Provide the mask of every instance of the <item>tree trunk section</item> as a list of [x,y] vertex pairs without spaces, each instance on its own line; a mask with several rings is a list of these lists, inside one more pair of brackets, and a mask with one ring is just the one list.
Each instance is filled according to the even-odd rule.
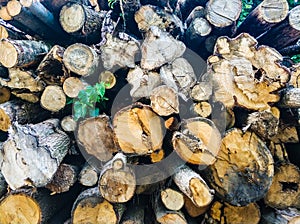
[[280,107],[289,108],[300,108],[300,88],[291,88],[284,90],[282,95],[280,103]]
[[77,122],[75,121],[71,115],[67,116],[66,116],[61,120],[61,124],[60,124],[63,130],[67,132],[73,132],[75,131],[77,126]]
[[98,181],[99,175],[98,171],[93,167],[87,163],[86,163],[82,169],[81,169],[78,180],[79,180],[80,184],[83,184],[81,185],[91,187],[95,185],[96,185]]
[[66,105],[66,96],[63,91],[61,87],[52,85],[46,87],[42,94],[40,101],[41,106],[45,109],[52,112],[57,112],[64,108]]
[[70,77],[66,79],[65,80],[63,83],[63,90],[66,95],[67,96],[71,98],[76,98],[81,90],[84,90],[87,85],[87,83],[86,83],[80,79],[76,77]]
[[184,199],[183,194],[177,191],[170,188],[166,188],[168,189],[165,189],[160,192],[161,200],[163,204],[167,209],[177,211],[181,209],[183,207],[184,203]]

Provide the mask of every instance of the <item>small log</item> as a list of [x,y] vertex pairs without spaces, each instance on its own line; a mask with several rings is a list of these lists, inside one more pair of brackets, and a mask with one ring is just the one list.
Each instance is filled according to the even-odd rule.
[[162,149],[158,150],[157,150],[151,153],[150,155],[150,159],[152,163],[156,163],[162,161],[165,157],[165,151]]
[[253,10],[250,13],[238,28],[235,34],[239,34],[243,32],[248,33],[254,37],[256,38],[260,35],[269,30],[277,24],[284,20],[287,16],[288,15],[289,7],[287,0],[264,0]]
[[4,67],[5,66],[0,65],[0,78],[6,81],[9,81],[9,73],[8,68]]
[[170,188],[166,188],[168,189],[165,189],[160,192],[161,200],[163,204],[167,209],[176,211],[181,209],[183,207],[184,203],[184,199],[183,194],[182,194],[179,192]]
[[[101,53],[101,58],[103,63],[104,69],[109,70],[113,68],[116,69],[125,67],[134,68],[135,66],[135,57],[139,50],[139,48],[138,43],[133,40],[125,41],[127,40],[122,40],[116,37],[114,37],[110,34],[106,34],[106,41],[104,45],[101,45],[100,49]],[[111,56],[114,55],[114,57]]]
[[72,186],[74,185],[77,180],[78,168],[75,166],[63,163],[61,163],[54,175],[52,179],[45,187],[51,191],[53,193],[51,194],[61,193],[69,191]]
[[209,22],[216,27],[226,27],[231,25],[239,18],[242,8],[242,2],[239,0],[229,0],[231,1],[225,0],[209,0],[207,4],[206,5],[206,10],[207,14],[206,17]]
[[8,21],[12,20],[12,18],[8,12],[7,7],[8,6],[2,6],[0,9],[0,18],[4,20],[4,21]]
[[116,79],[115,75],[111,72],[106,70],[106,71],[101,72],[99,76],[99,80],[97,80],[101,83],[102,82],[106,85],[105,87],[106,89],[110,89],[114,87],[116,84]]
[[149,106],[138,104],[124,108],[117,113],[114,117],[113,122],[114,130],[116,141],[123,152],[126,153],[141,155],[149,154],[157,150],[162,148],[163,138],[163,133],[162,124],[159,116],[154,113]]
[[270,139],[275,143],[299,143],[299,139],[296,127],[294,126],[287,126],[283,124],[279,124],[279,126],[277,134],[272,138]]
[[185,21],[195,8],[200,6],[201,8],[205,7],[205,6],[208,1],[209,0],[178,0],[176,4],[175,14],[177,14],[179,18],[183,21]]
[[300,34],[300,15],[299,17],[300,11],[300,6],[295,7],[289,11],[289,13],[288,17],[279,24],[263,35],[259,38],[258,37],[258,42],[261,44],[265,44],[271,47],[278,49],[278,50],[290,45],[298,39]]
[[284,143],[276,143],[272,141],[268,144],[268,147],[273,157],[275,163],[285,163],[289,162],[288,154],[285,147]]
[[[162,67],[161,66],[160,72],[161,78],[164,84],[174,89],[183,100],[187,101],[191,93],[192,88],[196,82],[196,76],[194,72],[193,68],[188,61],[184,58],[177,58],[171,63]],[[181,74],[185,74],[184,76]]]
[[274,208],[283,209],[290,207],[300,208],[300,172],[298,167],[290,163],[285,163],[287,164],[282,164],[275,168],[275,173],[273,179],[272,184],[265,197],[264,200],[267,205]]
[[2,196],[6,193],[7,189],[7,184],[4,177],[0,171],[0,198],[2,198]]
[[81,170],[79,174],[79,178],[78,179],[81,185],[82,184],[83,186],[87,186],[89,187],[93,186],[97,184],[99,178],[99,174],[97,170],[93,167],[87,163],[86,163],[82,169]]
[[67,134],[66,134],[58,128],[60,122],[56,119],[51,119],[37,124],[20,125],[16,123],[9,131],[9,138],[3,145],[3,150],[1,153],[1,171],[11,189],[15,189],[24,186],[29,186],[42,187],[48,184],[57,170],[59,165],[67,153],[70,145],[70,140]]
[[193,110],[198,116],[206,118],[210,116],[212,112],[212,109],[211,104],[205,101],[203,101],[192,105],[193,109]]
[[209,213],[208,218],[207,216],[206,222],[211,223],[220,223],[224,222],[232,224],[257,224],[259,223],[261,214],[258,205],[255,203],[251,203],[245,206],[240,207],[236,206],[233,206],[227,203],[222,203],[218,201],[214,202],[208,213]]
[[160,67],[166,63],[170,63],[175,59],[183,55],[186,48],[182,42],[175,39],[167,33],[162,31],[157,27],[151,27],[149,31],[147,32],[146,37],[141,47],[142,54],[141,63],[141,68],[147,70],[152,70]]
[[[206,13],[205,10],[205,8],[201,6],[196,6],[188,15],[188,17],[186,18],[184,23],[187,28],[191,23],[193,21],[197,18],[204,18]],[[180,2],[179,0],[178,3]],[[184,0],[180,0],[182,1]]]
[[61,85],[64,81],[69,75],[69,74],[63,63],[63,56],[65,49],[58,45],[54,45],[51,49],[43,59],[36,70],[37,74],[39,77],[41,79],[49,85],[54,85],[52,84]]
[[77,224],[85,223],[96,224],[105,223],[118,224],[125,210],[125,206],[122,204],[112,204],[103,198],[97,187],[91,188],[84,191],[79,195],[74,203],[72,210],[72,223]]
[[263,141],[253,132],[248,132],[243,133],[240,129],[235,128],[228,131],[222,141],[221,148],[217,158],[216,162],[209,167],[206,173],[206,176],[209,183],[215,190],[217,195],[232,205],[239,206],[245,206],[262,198],[263,198],[271,185],[274,172],[273,159],[270,152]]
[[206,82],[199,82],[192,87],[190,97],[195,101],[208,101],[210,98],[212,94],[212,85],[210,83]]
[[295,55],[300,53],[300,45],[299,43],[297,44],[296,42],[296,44],[285,47],[279,50],[279,53],[283,55]]
[[76,77],[68,77],[63,83],[63,90],[66,95],[67,96],[71,98],[76,98],[81,90],[84,90],[87,85],[87,83],[86,83],[80,79]]
[[52,112],[57,112],[64,108],[66,104],[66,96],[63,91],[61,87],[52,85],[46,87],[42,94],[40,101],[41,106],[45,109]]
[[41,57],[49,51],[49,47],[45,44],[43,42],[27,40],[16,40],[2,39],[0,42],[0,63],[4,66],[8,68],[15,67],[25,67],[29,66],[38,62],[42,59]]
[[[43,0],[41,3],[52,12],[56,15],[58,16],[60,11],[63,6],[70,2],[69,0]],[[83,4],[84,5],[89,6],[89,0],[72,0],[73,3]]]
[[[20,40],[22,39],[24,40],[29,39],[29,36],[22,32],[18,30],[14,27],[5,23],[4,22],[0,22],[0,39],[16,39]],[[0,14],[0,19],[1,17],[1,12]]]
[[193,218],[197,217],[205,213],[209,208],[209,206],[199,207],[196,205],[195,204],[189,197],[185,196],[184,197],[184,207],[189,216]]
[[135,192],[136,186],[136,181],[134,172],[127,164],[127,160],[125,155],[121,153],[117,153],[113,158],[113,159],[106,163],[103,168],[100,174],[99,181],[99,187],[101,194],[104,198],[110,202],[115,203],[123,203],[129,201],[133,196]]
[[279,102],[279,106],[285,108],[300,108],[300,88],[289,88],[285,90],[282,93],[281,101]]
[[298,210],[295,208],[290,208],[282,210],[277,209],[273,209],[269,207],[263,208],[265,207],[261,207],[261,219],[260,223],[263,224],[298,224],[293,222],[293,221],[298,219],[300,215],[299,210]]
[[165,85],[161,85],[163,86],[156,87],[152,92],[150,96],[151,104],[151,108],[152,108],[154,112],[161,116],[168,116],[174,113],[179,113],[179,101],[178,96],[174,89],[171,88]]
[[221,141],[221,137],[220,133],[212,121],[205,118],[197,117],[199,118],[192,118],[185,120],[181,121],[181,131],[175,131],[172,138],[172,142],[174,149],[177,153],[183,160],[196,165],[207,166],[212,164],[216,161],[220,146]]
[[0,87],[0,104],[4,103],[8,101],[9,101],[11,94],[10,90],[8,88],[4,87]]
[[101,161],[107,161],[111,159],[113,155],[117,150],[114,140],[114,135],[110,123],[108,116],[104,115],[100,115],[102,116],[88,118],[80,122],[78,126],[77,135],[79,145],[82,153],[88,158],[92,156]]
[[63,57],[63,62],[66,67],[66,68],[75,73],[82,76],[87,76],[94,73],[97,67],[99,62],[99,58],[97,54],[93,49],[86,45],[78,43],[71,45],[65,50]]
[[198,174],[189,168],[188,166],[184,165],[184,166],[180,167],[177,172],[173,175],[173,179],[175,183],[182,192],[198,207],[201,208],[207,207],[212,201],[214,197],[214,191],[210,189],[206,183],[199,174]]
[[124,214],[120,223],[121,224],[144,224],[145,216],[146,215],[145,212],[144,208],[140,207],[142,206],[140,204],[137,208],[137,206],[133,206],[128,208],[127,209]]
[[295,88],[300,88],[300,63],[299,63],[295,65],[294,65],[291,70],[291,80],[290,78],[289,84],[293,86]]
[[78,38],[81,38],[85,43],[92,44],[99,43],[101,39],[101,28],[106,12],[101,12],[99,13],[88,7],[82,4],[72,3],[68,3],[62,7],[59,17],[59,21],[64,31]]
[[70,116],[66,116],[61,120],[61,124],[60,124],[63,130],[67,132],[73,132],[75,131],[77,126],[77,122],[73,119],[73,117],[69,115]]
[[130,94],[133,99],[139,99],[145,97],[145,98],[149,98],[153,90],[161,84],[161,80],[160,75],[156,72],[150,71],[146,71],[142,69],[138,66],[134,67],[136,68],[130,70],[127,75],[127,80],[128,82],[131,86]]

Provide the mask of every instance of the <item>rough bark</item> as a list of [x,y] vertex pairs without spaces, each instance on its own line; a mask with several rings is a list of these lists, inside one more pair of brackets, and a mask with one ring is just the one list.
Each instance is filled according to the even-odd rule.
[[300,108],[300,88],[289,88],[285,90],[282,93],[281,101],[279,103],[280,107],[289,108]]
[[52,112],[57,112],[64,108],[66,104],[66,96],[60,86],[51,85],[46,87],[42,94],[40,101],[41,106],[45,109]]
[[2,196],[6,193],[7,189],[7,184],[4,177],[0,171],[0,198],[2,198]]
[[145,216],[146,216],[144,208],[141,207],[141,205],[138,207],[133,206],[128,208],[127,209],[124,214],[120,223],[121,224],[144,224]]
[[190,14],[191,14],[194,9],[195,8],[199,6],[204,7],[208,1],[209,0],[178,0],[176,4],[176,7],[175,12],[179,17],[183,21],[185,21]]
[[8,88],[4,87],[0,87],[0,104],[4,103],[8,101],[9,101],[11,94],[10,90]]

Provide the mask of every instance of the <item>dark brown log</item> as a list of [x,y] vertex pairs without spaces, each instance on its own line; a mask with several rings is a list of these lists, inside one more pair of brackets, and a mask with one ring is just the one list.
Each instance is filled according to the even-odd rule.
[[261,44],[265,44],[275,48],[278,49],[278,50],[290,45],[299,38],[300,32],[300,25],[299,27],[300,21],[300,6],[295,7],[289,11],[289,13],[288,17],[276,26],[271,29],[270,31],[258,38],[258,42]]
[[63,62],[66,67],[66,68],[75,73],[82,76],[86,76],[90,75],[94,73],[97,67],[99,62],[99,58],[95,50],[88,46],[83,44],[77,43],[69,46],[65,51],[63,57]]
[[60,86],[51,85],[46,87],[42,94],[40,101],[41,106],[45,109],[52,112],[57,112],[64,108],[66,104],[66,96]]
[[295,208],[290,208],[282,210],[277,209],[273,209],[269,207],[265,208],[262,205],[261,210],[261,218],[260,223],[263,224],[297,224],[296,220],[299,219],[300,213],[298,212],[300,211]]
[[72,223],[75,224],[89,223],[92,224],[106,224],[104,223],[118,224],[125,210],[125,206],[122,204],[112,204],[103,198],[97,187],[91,188],[84,191],[80,194],[74,203],[72,210]]
[[4,177],[0,171],[0,198],[2,198],[2,196],[6,193],[7,189],[7,184]]
[[124,214],[120,223],[121,224],[144,224],[145,217],[147,217],[148,218],[145,213],[146,213],[144,209],[140,204],[137,208],[137,206],[133,206],[128,208],[127,209]]
[[177,211],[181,209],[183,207],[184,203],[184,199],[183,194],[177,191],[170,188],[169,188],[162,190],[160,193],[161,200],[163,204],[167,209]]
[[276,135],[271,139],[274,143],[299,143],[299,139],[296,127],[295,126],[285,125],[281,123],[280,125],[279,123],[278,131]]
[[42,59],[41,57],[49,51],[49,48],[45,43],[36,41],[24,40],[16,40],[2,39],[0,43],[0,63],[4,66],[9,68],[14,67],[25,67],[34,64],[38,62]]
[[251,35],[256,38],[260,35],[269,30],[277,24],[282,21],[287,17],[289,9],[289,6],[287,0],[264,0],[253,10],[251,12],[237,29],[236,34],[239,34],[243,32],[249,33]]
[[134,171],[127,164],[127,160],[125,155],[121,153],[117,153],[113,158],[113,159],[106,163],[101,171],[99,179],[99,188],[102,196],[107,200],[113,203],[123,203],[129,201],[133,196],[135,192],[136,186],[136,181]]
[[23,125],[15,124],[9,131],[9,138],[3,145],[3,150],[1,153],[1,171],[11,189],[19,188],[25,186],[43,187],[49,183],[57,170],[59,165],[67,153],[70,145],[70,139],[64,132],[59,129],[59,120],[55,119],[51,119],[34,125],[32,124]]
[[224,222],[232,224],[258,224],[260,220],[260,216],[261,216],[259,208],[257,204],[253,203],[247,204],[249,205],[239,207],[237,206],[233,206],[227,203],[222,203],[218,201],[217,201],[215,202],[214,202],[208,213],[210,213],[209,214],[206,220],[207,223],[222,223]]
[[81,152],[85,154],[86,158],[90,157],[92,156],[101,161],[107,161],[112,158],[113,154],[117,151],[114,140],[114,136],[109,119],[109,117],[105,115],[102,115],[97,117],[88,118],[84,120],[79,123],[78,128],[77,134],[78,142],[81,147]]
[[216,194],[230,204],[237,206],[245,206],[262,198],[263,198],[271,185],[274,172],[273,159],[270,152],[263,141],[253,132],[248,132],[243,133],[240,129],[235,128],[228,131],[222,141],[221,148],[215,163],[210,166],[206,173],[206,176],[209,181],[209,184],[216,190]]
[[289,108],[300,108],[300,88],[291,88],[284,90],[282,93],[281,102],[280,100],[279,105],[280,107]]
[[83,184],[81,185],[90,187],[96,185],[98,181],[99,177],[99,172],[93,167],[87,163],[86,163],[82,169],[81,169],[78,180],[79,180],[80,184]]
[[8,101],[9,101],[11,94],[10,90],[8,88],[4,87],[0,87],[0,104],[4,103]]
[[60,124],[63,130],[67,132],[73,132],[75,131],[77,126],[77,122],[75,121],[71,115],[67,116],[66,116],[61,120],[61,124]]
[[30,103],[35,103],[39,102],[40,98],[39,95],[41,94],[37,93],[28,93],[17,90],[14,90],[10,93],[20,99]]
[[70,77],[66,79],[65,80],[63,83],[63,90],[66,95],[71,98],[76,98],[81,90],[84,90],[85,88],[88,84],[86,83],[82,80],[76,77]]
[[187,18],[192,12],[195,8],[199,6],[204,7],[208,1],[209,0],[178,0],[176,4],[176,7],[175,12],[179,17],[183,21],[185,21]]

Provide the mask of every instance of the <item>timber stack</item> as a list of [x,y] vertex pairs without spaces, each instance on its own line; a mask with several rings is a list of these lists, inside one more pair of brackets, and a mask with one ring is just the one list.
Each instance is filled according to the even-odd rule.
[[132,224],[190,224],[197,223],[264,224],[300,223],[300,63],[294,63],[289,57],[300,53],[300,6],[290,7],[287,0],[270,0],[256,1],[253,9],[242,23],[238,23],[243,7],[241,0],[56,0],[0,0],[0,224],[18,223],[27,224],[53,223]]

